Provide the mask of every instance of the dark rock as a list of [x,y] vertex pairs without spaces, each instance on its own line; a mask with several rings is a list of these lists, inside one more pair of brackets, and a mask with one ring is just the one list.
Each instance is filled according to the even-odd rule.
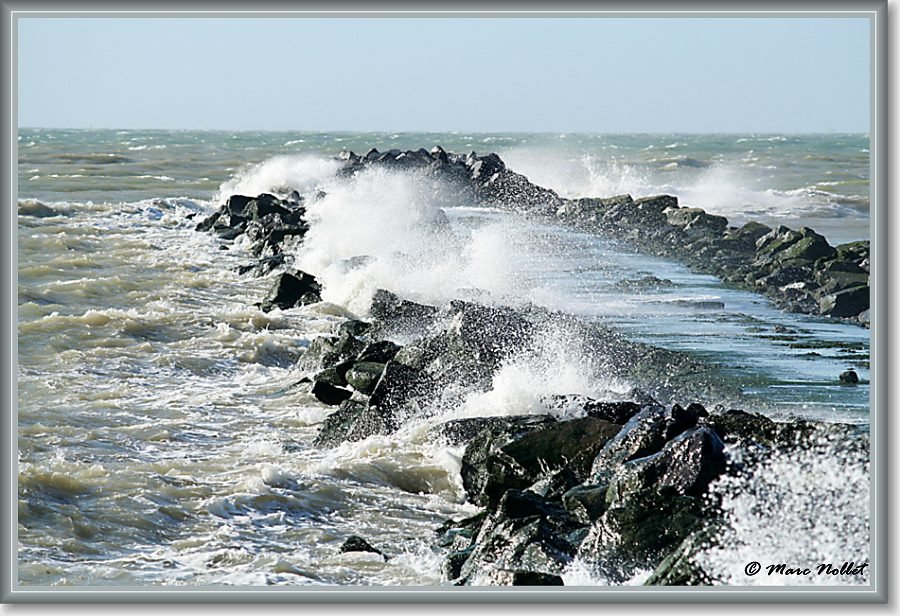
[[642,292],[674,287],[675,285],[671,280],[658,278],[654,276],[645,276],[639,279],[622,279],[614,285],[619,289],[638,292]]
[[374,294],[370,311],[373,318],[391,324],[397,324],[402,327],[417,326],[422,326],[438,312],[437,308],[402,299],[395,294],[379,288]]
[[594,483],[607,483],[619,468],[621,464],[659,452],[669,440],[696,425],[699,413],[686,411],[676,404],[671,410],[656,406],[645,408],[633,416],[621,429],[618,433],[607,442],[594,459],[590,474]]
[[605,420],[591,417],[582,418],[545,425],[525,434],[503,446],[501,450],[534,477],[544,472],[566,468],[582,481],[587,478],[594,459],[604,445],[620,431],[621,427]]
[[316,446],[334,447],[345,442],[353,442],[362,440],[376,434],[388,434],[394,432],[398,426],[394,418],[383,413],[367,404],[348,399],[341,403],[340,407],[325,419],[314,442]]
[[[536,416],[492,418],[474,437],[470,437],[469,443],[465,450],[461,465],[461,475],[466,492],[472,502],[494,508],[506,490],[513,488],[524,489],[534,483],[535,477],[523,468],[513,459],[502,451],[501,446],[533,430],[535,426],[553,422],[552,418]],[[457,430],[463,431],[479,424],[462,420],[468,423],[451,422]]]
[[570,469],[565,467],[539,479],[527,489],[527,490],[550,500],[560,500],[564,494],[581,483],[581,479]]
[[604,484],[583,484],[574,487],[564,493],[561,500],[566,510],[574,517],[583,523],[588,524],[598,519],[606,510],[606,501],[608,485]]
[[241,275],[251,273],[257,277],[264,276],[285,263],[285,257],[283,252],[260,259],[255,263],[237,267],[237,272]]
[[350,319],[341,323],[338,329],[338,335],[347,335],[359,338],[371,330],[372,326],[371,324],[363,321]]
[[844,384],[855,384],[859,383],[859,377],[857,373],[853,369],[849,369],[839,374],[839,381]]
[[741,227],[733,231],[729,232],[729,236],[735,239],[742,240],[752,243],[754,249],[759,238],[771,232],[771,228],[763,224],[753,221],[745,224]]
[[841,291],[837,293],[824,296],[819,300],[819,309],[821,314],[841,318],[855,316],[870,308],[870,290],[868,285]]
[[348,385],[347,376],[347,372],[353,365],[353,361],[344,361],[323,370],[314,375],[313,381],[320,382],[337,387],[345,387]]
[[311,393],[321,402],[327,405],[338,405],[352,396],[352,391],[332,385],[323,381],[315,381],[311,389]]
[[558,575],[544,573],[532,571],[521,571],[523,570],[509,571],[503,570],[496,573],[494,580],[497,585],[522,586],[564,586],[563,579]]
[[307,273],[298,271],[295,275],[288,273],[283,273],[278,276],[273,286],[260,306],[263,311],[268,312],[275,308],[288,309],[298,305],[305,305],[321,301],[321,286],[315,278]]
[[355,390],[368,395],[374,392],[377,382],[381,377],[386,364],[371,362],[355,362],[352,366],[346,373],[346,380]]
[[387,340],[382,340],[368,344],[360,353],[356,359],[361,362],[375,362],[383,364],[393,359],[401,348],[399,345]]
[[419,398],[427,399],[433,392],[434,386],[433,381],[425,374],[420,371],[390,360],[384,367],[381,377],[377,382],[371,394],[369,406],[386,419],[389,418],[389,423],[397,428],[401,416],[415,410],[409,407]]
[[726,462],[723,442],[713,430],[707,427],[695,427],[672,439],[656,454],[628,462],[616,472],[607,496],[608,503],[627,500],[630,494],[650,489],[697,497],[703,494],[711,481],[726,471]]
[[471,441],[481,433],[486,430],[499,437],[505,434],[521,434],[529,430],[556,422],[550,415],[524,415],[522,416],[512,416],[480,417],[452,420],[436,426],[432,430],[435,436],[454,446]]
[[784,260],[800,259],[814,261],[820,258],[830,258],[836,255],[836,250],[831,246],[823,236],[808,228],[805,227],[800,230],[801,238],[794,244],[779,253],[779,259]]
[[710,586],[714,581],[704,569],[697,562],[698,555],[715,544],[715,539],[720,531],[715,524],[710,524],[691,534],[670,554],[659,564],[644,584],[648,586]]
[[474,544],[470,555],[460,569],[460,576],[466,583],[489,584],[494,585],[512,583],[507,572],[518,571],[550,575],[559,575],[571,561],[578,548],[569,537],[576,535],[581,525],[562,508],[556,504],[531,493],[511,490],[500,501],[497,512],[485,522]]
[[252,202],[255,198],[242,195],[232,195],[227,200],[224,208],[227,213],[232,214],[241,215],[248,203]]
[[343,543],[339,549],[340,553],[355,552],[368,552],[377,554],[383,557],[386,562],[389,558],[381,551],[375,548],[364,539],[356,535],[352,535]]

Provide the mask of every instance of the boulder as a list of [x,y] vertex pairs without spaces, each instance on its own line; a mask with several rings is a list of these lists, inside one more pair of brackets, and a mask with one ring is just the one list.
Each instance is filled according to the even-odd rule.
[[385,414],[365,403],[351,399],[347,399],[342,402],[337,410],[325,419],[314,442],[315,446],[334,447],[346,442],[353,442],[362,440],[376,434],[388,434],[394,432],[398,427],[396,420],[389,415]]
[[870,308],[870,290],[868,285],[864,285],[844,290],[831,294],[823,296],[819,299],[819,308],[820,314],[841,318],[853,317]]
[[377,554],[383,557],[386,562],[389,558],[381,551],[375,548],[363,538],[356,535],[352,535],[343,543],[339,549],[340,553],[355,552],[368,552]]
[[321,402],[327,405],[338,405],[348,399],[352,396],[352,391],[332,385],[324,381],[315,381],[311,388],[311,393]]
[[356,390],[364,394],[369,395],[373,393],[379,380],[384,372],[385,364],[381,363],[362,361],[353,363],[346,373],[346,382]]
[[274,284],[260,306],[263,311],[268,312],[275,308],[288,309],[298,305],[305,305],[321,301],[321,286],[313,276],[304,272],[298,271],[294,274],[286,273],[279,274]]

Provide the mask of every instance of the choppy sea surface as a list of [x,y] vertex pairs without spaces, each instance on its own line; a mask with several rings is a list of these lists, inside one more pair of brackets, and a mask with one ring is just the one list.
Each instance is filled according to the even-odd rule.
[[[674,193],[682,203],[727,216],[734,225],[749,220],[817,229],[834,244],[869,238],[869,151],[865,135],[650,135],[241,133],[178,131],[20,129],[18,143],[18,578],[23,585],[439,585],[441,556],[430,549],[436,527],[449,517],[472,515],[458,476],[461,450],[428,440],[429,422],[460,416],[546,412],[540,401],[549,394],[607,395],[631,386],[590,373],[578,350],[549,336],[541,353],[511,359],[495,376],[490,391],[471,391],[461,407],[439,409],[431,420],[327,451],[310,446],[319,422],[330,412],[298,384],[297,360],[311,341],[350,315],[364,318],[374,289],[385,288],[437,305],[475,287],[504,305],[538,304],[618,328],[637,340],[686,352],[717,366],[723,380],[739,386],[740,400],[712,400],[779,418],[798,417],[869,424],[869,331],[856,326],[778,311],[767,300],[665,260],[624,253],[599,237],[472,204],[413,175],[372,171],[352,180],[335,178],[339,151],[443,146],[448,152],[497,152],[511,168],[567,197]],[[731,543],[709,557],[722,578],[740,584],[771,582],[742,575],[753,546],[764,546],[773,559],[863,560],[868,553],[869,468],[810,452],[797,459],[774,460],[766,482],[719,486],[733,523]],[[257,307],[272,279],[239,276],[234,269],[253,261],[244,244],[193,231],[196,222],[233,193],[254,194],[281,188],[328,194],[311,209],[312,229],[291,263],[325,281],[322,304],[263,314]],[[652,296],[624,290],[617,282],[651,274],[676,284]],[[362,535],[393,558],[337,551],[350,534]],[[589,565],[576,563],[564,578],[571,585],[607,585]],[[452,222],[453,237],[436,237],[421,223],[441,208]],[[815,542],[798,518],[760,515],[769,508],[804,512],[803,520],[816,520]],[[334,265],[358,255],[374,256],[373,265],[348,275]],[[841,386],[836,376],[851,366],[864,382]]]

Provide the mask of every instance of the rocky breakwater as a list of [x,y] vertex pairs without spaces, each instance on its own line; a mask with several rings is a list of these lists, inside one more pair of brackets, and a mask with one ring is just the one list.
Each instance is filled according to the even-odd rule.
[[[474,517],[448,521],[436,530],[433,549],[441,555],[446,582],[457,585],[562,585],[575,561],[598,572],[612,585],[638,578],[652,585],[716,584],[715,573],[704,570],[702,554],[716,546],[725,517],[712,487],[719,478],[751,476],[769,456],[808,447],[828,439],[866,454],[867,437],[856,427],[803,421],[777,423],[761,415],[718,407],[711,412],[698,401],[686,405],[659,402],[657,396],[689,395],[690,386],[703,381],[693,360],[626,341],[609,330],[541,310],[517,310],[454,300],[444,307],[425,306],[382,290],[374,296],[371,321],[346,320],[331,335],[317,338],[300,362],[312,392],[323,403],[337,407],[322,424],[314,446],[332,447],[378,434],[394,434],[411,424],[427,424],[432,442],[461,451],[460,474],[467,499],[483,509]],[[597,365],[598,378],[617,370],[640,385],[626,394],[611,392],[601,400],[574,395],[546,396],[540,413],[529,407],[520,414],[446,419],[474,391],[486,391],[505,360],[539,343],[546,328],[553,328],[592,356],[615,358]],[[392,341],[392,333],[401,330],[410,342],[402,346]]]
[[483,156],[449,154],[437,147],[431,150],[378,152],[375,148],[362,157],[347,151],[342,156],[345,163],[341,173],[351,175],[371,165],[395,169],[423,169],[446,178],[459,188],[462,198],[470,197],[479,203],[551,218],[568,225],[616,239],[627,248],[685,263],[698,272],[709,273],[739,287],[764,294],[785,310],[830,317],[868,326],[870,298],[869,286],[870,258],[868,240],[833,246],[821,235],[806,227],[796,230],[781,225],[775,229],[752,221],[740,227],[731,226],[726,218],[708,213],[700,208],[679,206],[677,197],[666,195],[637,198],[627,195],[598,198],[565,199],[548,189],[533,184],[524,176],[509,169],[496,153]]
[[[369,320],[343,320],[331,334],[315,338],[299,361],[302,383],[322,404],[335,407],[322,424],[313,446],[327,448],[379,434],[395,434],[410,423],[426,424],[433,442],[461,450],[460,475],[467,499],[483,508],[477,516],[449,521],[437,530],[432,548],[441,555],[446,582],[459,585],[561,585],[575,561],[592,567],[612,584],[623,583],[650,569],[647,585],[715,584],[717,574],[704,568],[703,552],[717,546],[725,519],[714,488],[719,478],[752,476],[768,457],[830,439],[866,454],[867,435],[851,426],[800,421],[777,423],[761,415],[717,407],[709,412],[709,400],[730,396],[713,369],[682,354],[630,341],[614,331],[536,307],[508,308],[457,300],[431,307],[383,290],[374,293]],[[479,201],[520,207],[608,232],[615,219],[619,236],[638,242],[655,227],[634,222],[645,215],[655,219],[660,243],[696,236],[695,242],[739,242],[743,254],[759,255],[749,265],[736,259],[732,267],[762,267],[762,255],[790,251],[766,267],[843,272],[837,264],[860,257],[859,269],[865,270],[862,249],[828,249],[816,235],[748,227],[733,229],[705,213],[678,207],[673,198],[566,201],[507,170],[498,157],[459,157],[421,150],[413,155],[348,156],[344,174],[372,163],[440,169]],[[636,387],[627,393],[611,391],[594,399],[576,395],[546,396],[540,413],[532,407],[510,415],[451,417],[472,392],[489,391],[499,370],[512,358],[542,348],[548,334],[591,360],[594,378],[624,377]],[[303,199],[295,193],[282,198],[266,194],[254,197],[235,196],[196,227],[229,241],[246,234],[256,261],[240,269],[240,273],[262,275],[286,267],[287,245],[302,242],[307,229]],[[318,280],[302,271],[276,273],[271,290],[259,305],[263,309],[284,309],[321,300]],[[366,548],[365,539],[350,537],[348,550]],[[715,233],[691,231],[709,225]]]

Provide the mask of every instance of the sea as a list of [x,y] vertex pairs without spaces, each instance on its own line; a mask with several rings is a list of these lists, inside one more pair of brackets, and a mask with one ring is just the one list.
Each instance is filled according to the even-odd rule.
[[[459,472],[463,450],[431,439],[433,424],[457,417],[546,413],[545,398],[558,393],[613,398],[633,384],[596,373],[584,351],[549,331],[541,349],[508,359],[485,391],[473,389],[453,408],[435,408],[427,420],[413,421],[394,433],[328,449],[312,446],[319,425],[332,410],[312,398],[296,363],[314,338],[331,333],[344,318],[367,318],[370,299],[378,287],[436,306],[477,288],[481,299],[500,305],[537,304],[616,329],[635,340],[688,354],[710,365],[740,394],[728,400],[711,391],[702,403],[763,413],[777,420],[802,418],[869,426],[869,330],[852,324],[779,311],[765,297],[737,289],[672,261],[636,254],[600,236],[468,202],[451,189],[415,174],[372,169],[354,178],[338,178],[340,152],[441,147],[450,152],[498,153],[510,168],[565,197],[670,194],[739,225],[750,220],[820,231],[833,245],[870,238],[869,137],[855,134],[798,135],[354,133],[22,129],[18,133],[17,277],[18,583],[27,587],[442,586],[441,555],[432,548],[437,526],[478,512],[466,499]],[[744,574],[750,560],[806,564],[869,559],[869,465],[832,450],[776,455],[756,477],[716,484],[731,530],[705,563],[723,584],[869,584],[867,575],[849,579],[813,576],[781,580]],[[289,266],[312,273],[325,283],[321,304],[264,313],[257,307],[275,276],[238,275],[236,268],[254,261],[243,239],[225,242],[193,227],[229,196],[287,190],[326,195],[309,208],[311,228],[304,243],[289,254]],[[563,576],[567,586],[610,586],[595,563],[577,559]],[[616,283],[651,275],[673,281],[673,286],[648,296]],[[360,535],[391,557],[338,551],[349,535]],[[454,233],[438,236],[427,223],[441,209]],[[339,263],[362,254],[373,258],[350,274]],[[837,376],[852,367],[862,382],[844,386]],[[651,564],[628,584],[642,584]]]

